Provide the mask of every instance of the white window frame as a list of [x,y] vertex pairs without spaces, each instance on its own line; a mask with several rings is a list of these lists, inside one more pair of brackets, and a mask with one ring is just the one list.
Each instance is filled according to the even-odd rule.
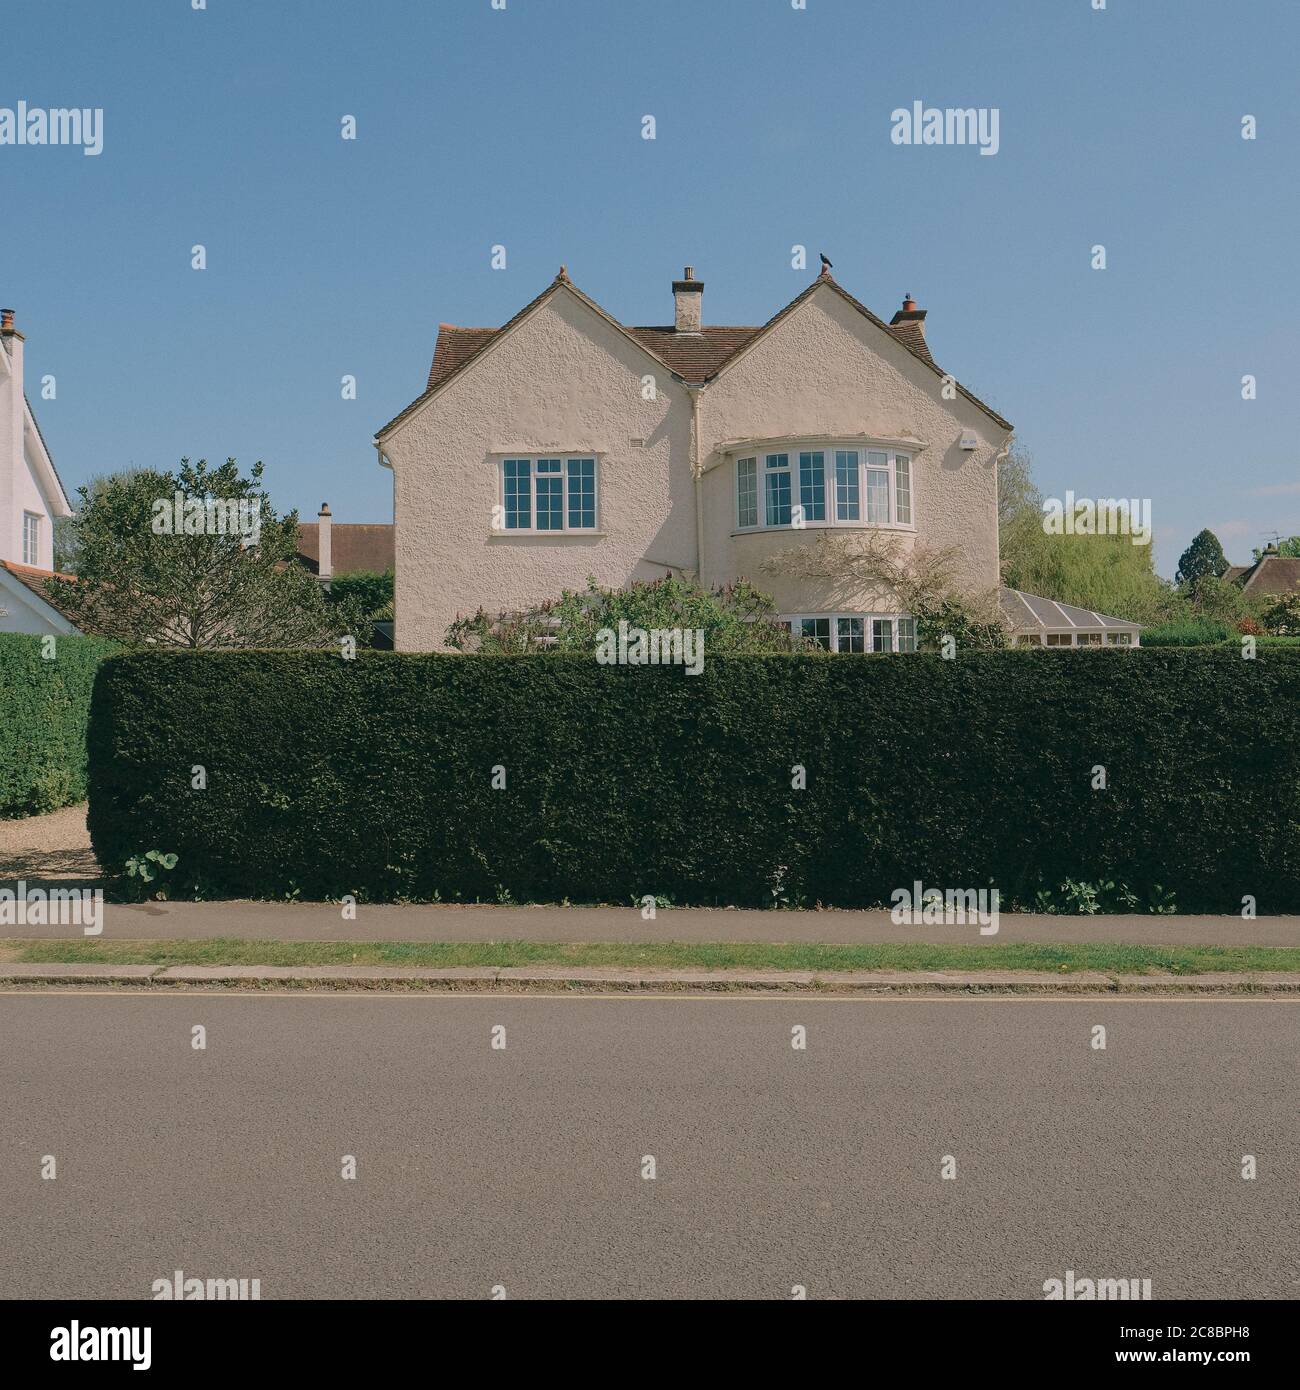
[[[532,454],[520,452],[496,456],[498,502],[501,509],[501,525],[494,533],[503,536],[533,536],[554,537],[566,535],[595,535],[600,533],[601,481],[601,455],[594,452],[546,451]],[[593,520],[591,525],[574,526],[570,524],[570,463],[591,461],[594,492],[593,501]],[[541,475],[561,478],[560,526],[556,528],[538,528],[538,463],[558,460],[561,469]],[[506,502],[506,465],[523,461],[528,463],[529,526],[525,527],[509,526]]]
[[[801,637],[802,633],[795,628],[806,620],[828,620],[830,625],[831,652],[838,654],[852,654],[847,647],[842,650],[839,623],[843,619],[854,619],[862,622],[864,649],[863,654],[899,654],[899,624],[903,621],[913,623],[911,638],[912,646],[907,654],[916,651],[916,639],[915,619],[910,615],[902,614],[840,612],[781,614],[778,621],[789,626],[793,636]],[[877,649],[873,645],[874,623],[889,623],[890,647]]]
[[42,519],[40,514],[24,510],[22,517],[22,544],[21,549],[23,557],[22,563],[34,567],[40,567],[41,529],[40,524]]
[[[732,490],[732,512],[735,534],[771,530],[836,528],[915,531],[917,510],[916,468],[917,448],[858,440],[805,442],[789,440],[749,450],[735,457]],[[822,458],[824,519],[815,520],[805,515],[799,525],[795,524],[796,508],[802,506],[801,477],[801,455],[820,454]],[[848,452],[856,454],[857,518],[840,518],[837,454]],[[768,522],[768,473],[788,473],[790,484],[791,521]],[[867,471],[885,471],[888,476],[888,516],[886,520],[868,521]],[[753,462],[757,502],[755,523],[745,523],[741,507],[741,463]],[[898,461],[906,461],[908,519],[899,521]],[[873,461],[872,455],[885,456]]]

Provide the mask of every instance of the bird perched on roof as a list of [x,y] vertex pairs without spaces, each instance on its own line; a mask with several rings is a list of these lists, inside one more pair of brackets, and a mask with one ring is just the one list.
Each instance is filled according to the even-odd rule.
[[832,264],[824,253],[819,253],[819,259],[824,269],[828,270],[833,268]]

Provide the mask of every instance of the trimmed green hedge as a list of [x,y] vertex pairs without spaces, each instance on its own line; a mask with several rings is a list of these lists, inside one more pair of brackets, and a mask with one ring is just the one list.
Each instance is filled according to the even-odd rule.
[[1180,647],[1212,645],[1232,640],[1238,636],[1235,627],[1227,622],[1215,619],[1191,618],[1147,628],[1142,631],[1140,640],[1143,647]]
[[[1000,887],[1004,901],[1031,901],[1036,883],[1112,878],[1144,891],[1156,882],[1174,891],[1180,911],[1240,911],[1243,894],[1254,895],[1260,912],[1300,911],[1300,652],[1279,649],[1246,662],[1234,648],[1185,651],[1018,651],[879,658],[788,656],[709,658],[699,678],[672,667],[604,667],[589,658],[557,654],[517,657],[361,654],[354,662],[319,653],[128,654],[106,662],[97,687],[91,726],[90,830],[101,862],[114,870],[148,848],[179,853],[178,877],[197,878],[204,895],[392,898],[626,903],[647,893],[684,903],[875,905],[917,879],[937,888]],[[193,765],[206,767],[207,790],[191,790]],[[806,767],[807,790],[791,789],[793,765]],[[1109,788],[1092,791],[1095,765],[1105,765]],[[493,767],[505,767],[506,789],[492,789]]]
[[24,816],[49,811],[86,797],[86,728],[95,673],[104,657],[117,649],[116,644],[101,638],[57,635],[52,659],[42,658],[45,639],[35,635],[0,633],[0,817]]

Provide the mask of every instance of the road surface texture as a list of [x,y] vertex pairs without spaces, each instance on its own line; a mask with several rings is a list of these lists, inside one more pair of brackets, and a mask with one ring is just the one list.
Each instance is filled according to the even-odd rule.
[[[488,1297],[499,1284],[509,1297],[787,1297],[800,1285],[810,1298],[1040,1298],[1048,1278],[1150,1278],[1154,1297],[1298,1297],[1300,1285],[1300,1004],[1262,1001],[927,1001],[199,994],[150,997],[124,993],[0,995],[0,1297],[146,1298],[161,1277],[259,1278],[263,1297]],[[794,1026],[807,1027],[807,1050],[791,1048]],[[1242,1180],[1243,1156],[1254,1155],[1258,1177]],[[356,1180],[340,1177],[346,1154],[356,1157]],[[505,1026],[505,1050],[491,1048],[493,1026]],[[1106,1050],[1092,1047],[1094,1025],[1106,1027]],[[206,1049],[192,1047],[194,1025],[206,1028]],[[56,1158],[56,1178],[40,1177],[46,1155]]]
[[[106,904],[103,940],[234,938],[273,940],[495,942],[519,940],[547,942],[802,942],[860,944],[909,942],[991,946],[1011,942],[1123,942],[1136,944],[1300,947],[1300,917],[1167,916],[1147,915],[1081,916],[1002,914],[997,934],[981,935],[978,924],[898,926],[887,911],[774,911],[722,909],[659,909],[654,920],[644,920],[639,909],[614,907],[406,905],[361,905],[356,920],[345,920],[338,905],[239,902]],[[0,923],[0,938],[84,938],[81,925],[51,926]]]

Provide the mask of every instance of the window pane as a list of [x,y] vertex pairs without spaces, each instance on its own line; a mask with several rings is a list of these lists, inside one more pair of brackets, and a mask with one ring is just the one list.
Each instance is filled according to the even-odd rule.
[[559,475],[558,468],[554,470],[547,469],[543,475],[543,465],[552,463],[559,464],[558,460],[539,460],[536,482],[536,530],[563,530],[563,477]]
[[526,529],[531,527],[530,478],[530,459],[505,459],[504,464],[504,489],[505,523],[507,529]]
[[822,521],[826,520],[824,452],[820,451],[800,453],[800,500],[805,521]]
[[572,458],[567,461],[568,479],[568,526],[572,529],[595,529],[595,458]]
[[916,626],[915,619],[910,617],[898,619],[898,651],[903,652],[917,652]]
[[837,626],[837,649],[841,652],[851,652],[860,653],[864,651],[864,620],[860,618],[838,618],[836,622]]
[[789,471],[789,456],[784,454],[766,456],[766,524],[770,526],[789,525],[791,520],[791,479]]
[[866,472],[867,506],[867,520],[871,523],[883,524],[889,522],[889,475],[887,471],[868,468]]
[[827,618],[805,618],[800,621],[800,634],[803,638],[812,640],[827,650],[831,650],[831,620]]
[[893,641],[892,622],[888,619],[877,619],[872,621],[872,650],[876,652],[889,652],[893,650]]
[[901,524],[911,524],[910,463],[910,458],[905,455],[897,455],[895,464],[896,472],[896,521]]
[[856,450],[837,450],[835,455],[836,471],[836,519],[843,521],[860,521],[860,505],[859,456]]
[[757,458],[737,459],[738,526],[743,527],[757,526],[758,522],[757,483]]
[[539,458],[537,461],[537,468],[536,470],[538,474],[549,473],[557,473],[561,472],[561,460],[557,458]]
[[1073,645],[1071,633],[1047,633],[1045,637],[1045,644],[1048,646],[1064,646],[1068,647]]

